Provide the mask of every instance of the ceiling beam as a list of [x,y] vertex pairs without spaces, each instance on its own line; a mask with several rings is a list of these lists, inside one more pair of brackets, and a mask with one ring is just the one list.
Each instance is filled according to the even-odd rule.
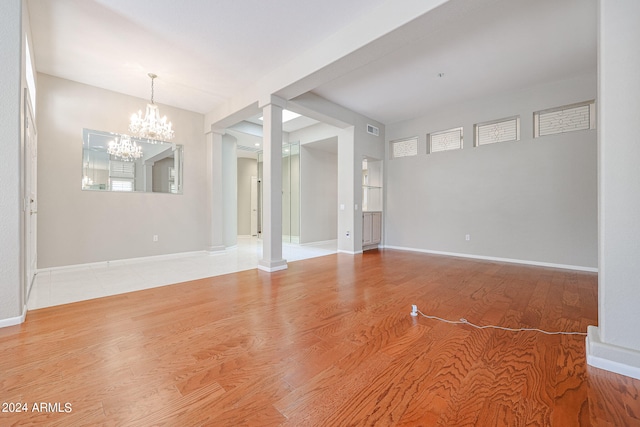
[[[451,16],[471,8],[470,4],[484,3],[490,0],[389,0],[369,13],[358,18],[344,28],[264,77],[205,116],[205,133],[212,127],[226,127],[250,116],[247,109],[266,96],[274,94],[288,100],[346,73],[361,67],[417,38],[425,35],[431,28],[438,27]],[[241,111],[248,115],[237,114]]]

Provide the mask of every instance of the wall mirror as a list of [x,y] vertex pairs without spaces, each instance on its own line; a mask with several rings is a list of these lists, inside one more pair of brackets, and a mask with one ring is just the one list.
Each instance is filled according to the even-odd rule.
[[110,132],[83,129],[82,190],[140,192],[182,194],[183,158],[183,146],[174,143],[144,139]]

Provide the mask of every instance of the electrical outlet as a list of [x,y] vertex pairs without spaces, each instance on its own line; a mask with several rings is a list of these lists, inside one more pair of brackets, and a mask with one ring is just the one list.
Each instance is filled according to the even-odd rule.
[[465,240],[468,241],[470,241],[470,234],[466,234],[465,236]]
[[158,235],[153,235],[153,242],[157,242],[158,240]]

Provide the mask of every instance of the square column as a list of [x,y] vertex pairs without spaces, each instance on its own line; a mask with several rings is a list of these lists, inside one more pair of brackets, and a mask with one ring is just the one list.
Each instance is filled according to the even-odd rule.
[[263,257],[258,263],[258,268],[263,271],[272,272],[287,269],[287,262],[282,257],[282,117],[282,112],[286,101],[271,95],[268,100],[260,105],[263,110],[263,228],[262,232],[263,246]]
[[640,311],[638,307],[640,303],[640,221],[640,169],[637,164],[640,157],[640,139],[638,135],[637,125],[640,114],[640,51],[637,45],[640,35],[637,18],[640,14],[640,3],[636,0],[600,0],[598,14],[598,149],[598,219],[599,225],[598,326],[589,326],[586,343],[587,363],[592,366],[640,379]]
[[352,126],[342,130],[338,135],[338,239],[338,252],[351,254],[362,253],[361,238],[361,232],[357,228],[359,223],[361,228],[361,222],[356,222],[356,216],[361,212],[355,210],[356,200],[356,193],[355,189],[356,185],[361,185],[361,172],[358,172],[359,177],[355,180],[355,128]]
[[208,252],[213,253],[221,252],[225,251],[224,238],[223,182],[223,173],[222,160],[223,158],[222,145],[223,132],[219,130],[213,130],[207,137],[207,152],[210,159],[208,173],[211,186],[210,213],[211,211],[211,232],[209,238]]

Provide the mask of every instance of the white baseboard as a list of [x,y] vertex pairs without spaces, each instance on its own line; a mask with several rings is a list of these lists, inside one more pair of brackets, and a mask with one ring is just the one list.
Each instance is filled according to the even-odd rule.
[[605,343],[601,341],[598,327],[594,326],[588,326],[586,341],[586,348],[587,364],[595,367],[640,380],[640,352],[638,351],[609,344]]
[[533,261],[507,258],[484,256],[472,254],[455,253],[414,248],[386,245],[381,247],[383,248],[399,250],[425,253],[439,255],[483,260],[501,262],[511,263],[553,268],[575,270],[589,272],[598,272],[597,268],[582,266]]
[[268,272],[274,272],[282,270],[288,269],[287,261],[283,259],[278,261],[269,261],[259,260],[257,267],[260,270]]
[[0,328],[8,327],[17,325],[22,324],[25,320],[27,312],[27,308],[26,304],[23,308],[22,313],[21,315],[16,317],[3,319],[0,319]]
[[316,246],[332,244],[337,244],[337,239],[332,239],[334,240],[317,241],[305,243],[301,243],[298,245],[303,246]]
[[99,267],[112,265],[136,263],[140,262],[162,260],[169,259],[173,259],[208,253],[208,251],[193,251],[189,252],[185,252],[144,257],[132,258],[107,261],[61,266],[42,268],[37,270],[37,273],[54,271],[58,270],[81,269],[94,266]]
[[361,254],[364,252],[362,251],[352,251],[340,250],[341,249],[337,250],[337,253],[343,253],[352,255]]

